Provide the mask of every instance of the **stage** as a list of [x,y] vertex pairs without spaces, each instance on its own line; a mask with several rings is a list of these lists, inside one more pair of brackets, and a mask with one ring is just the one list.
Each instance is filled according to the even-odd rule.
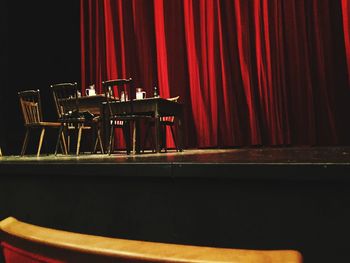
[[[46,174],[49,170],[51,175],[69,174],[82,175],[139,176],[152,177],[209,177],[220,178],[225,177],[238,179],[258,178],[307,180],[312,179],[342,179],[347,180],[350,163],[350,147],[284,147],[266,148],[260,147],[252,148],[222,149],[189,149],[179,153],[174,150],[168,150],[168,152],[154,153],[147,151],[142,154],[126,155],[124,150],[111,155],[103,154],[91,154],[85,153],[78,155],[61,155],[43,154],[39,157],[33,156],[6,156],[0,157],[0,174],[5,175],[26,173],[35,175]],[[309,173],[304,173],[306,168]],[[299,173],[296,171],[304,171]]]
[[118,152],[110,156],[83,154],[79,156],[44,155],[40,157],[28,156],[5,156],[0,158],[0,219],[10,216],[35,224],[84,233],[140,240],[211,246],[259,249],[296,249],[303,253],[306,262],[344,262],[348,260],[347,242],[350,231],[350,147],[253,147],[230,149],[188,149],[183,152],[170,150],[166,153],[147,153],[136,155],[127,155],[123,152]]

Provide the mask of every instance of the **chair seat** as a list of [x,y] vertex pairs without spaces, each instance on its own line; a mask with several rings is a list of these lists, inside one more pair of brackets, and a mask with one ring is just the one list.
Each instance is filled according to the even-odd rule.
[[87,120],[84,118],[67,118],[59,119],[59,122],[62,123],[76,123],[80,124],[83,123],[95,123],[99,122],[100,119],[96,117],[97,118],[95,118],[91,120]]
[[37,127],[60,127],[61,123],[59,122],[39,122],[35,123],[25,124],[26,127],[34,127],[32,128]]
[[59,120],[59,122],[64,123],[79,123],[77,124],[84,123],[94,123],[100,121],[100,116],[95,116],[92,114],[88,112],[69,111],[69,112],[63,115]]
[[85,121],[85,119],[83,118],[60,118],[58,121],[61,123],[84,123]]
[[116,120],[120,120],[129,121],[137,119],[153,119],[153,117],[149,115],[124,115],[126,116],[120,115],[115,115],[110,118],[110,120],[114,121]]
[[[86,125],[80,127],[84,130],[89,130],[93,128],[90,126],[84,126]],[[71,125],[67,126],[68,130],[74,130],[77,128],[74,126],[69,126]]]
[[166,125],[170,126],[174,125],[174,122],[170,121],[160,121],[161,126],[162,125]]
[[[166,125],[170,126],[174,125],[174,121],[167,121],[160,119],[160,122],[159,120],[160,125]],[[150,122],[150,125],[154,125],[155,124],[155,120],[153,118]]]

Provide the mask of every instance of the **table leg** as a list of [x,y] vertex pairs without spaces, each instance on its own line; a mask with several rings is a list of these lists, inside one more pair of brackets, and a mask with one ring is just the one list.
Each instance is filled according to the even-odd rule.
[[138,143],[137,136],[137,131],[138,133],[137,128],[138,128],[137,126],[138,120],[134,120],[132,123],[132,154],[136,154],[137,150],[137,141]]
[[100,117],[101,121],[100,125],[100,129],[102,140],[102,144],[104,149],[108,149],[105,151],[108,152],[109,143],[110,135],[110,127],[111,125],[110,120],[110,116],[109,111],[107,106],[109,105],[102,103],[100,105]]
[[158,112],[155,117],[155,134],[154,132],[155,136],[155,149],[156,153],[159,153],[160,151],[160,118]]
[[137,154],[141,153],[141,144],[140,127],[140,120],[136,120],[135,127],[136,132],[135,137],[136,135],[135,141],[136,145],[135,149]]
[[178,116],[177,120],[178,132],[178,141],[179,145],[178,145],[180,153],[181,152],[183,151],[184,139],[183,137],[184,133],[184,126],[183,128],[184,119],[183,108],[181,108],[180,113]]

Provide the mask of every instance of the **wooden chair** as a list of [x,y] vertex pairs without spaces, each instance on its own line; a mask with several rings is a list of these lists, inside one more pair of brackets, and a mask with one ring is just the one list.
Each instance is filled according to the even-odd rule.
[[41,129],[40,139],[37,151],[37,156],[40,156],[41,149],[45,134],[46,128],[60,128],[61,123],[57,122],[47,122],[43,121],[42,109],[41,107],[40,90],[29,90],[25,91],[18,92],[19,98],[24,120],[24,125],[26,128],[26,133],[21,152],[22,157],[25,153],[29,139],[30,133],[32,129]]
[[0,146],[0,158],[2,155],[2,151]]
[[0,239],[3,252],[6,263],[17,263],[9,260],[18,256],[24,261],[26,257],[30,257],[33,262],[130,262],[187,262],[191,263],[208,262],[267,263],[302,263],[302,256],[298,251],[292,250],[249,250],[205,247],[138,241],[81,234],[41,227],[19,221],[14,218],[10,217],[0,222]]
[[[175,134],[173,127],[175,123],[175,116],[164,116],[160,118],[161,139],[161,149],[165,148],[164,149],[166,153],[167,151],[166,136],[166,131],[167,127],[170,127],[171,133],[175,144],[176,150],[177,151],[179,151]],[[149,121],[151,122],[148,122],[146,133],[143,144],[143,151],[144,151],[146,144],[146,142],[150,133],[150,132],[155,125],[154,121]],[[168,98],[167,100],[176,102],[179,100],[180,96],[175,96],[177,97]],[[152,135],[153,148],[152,151],[154,150],[154,143]]]
[[[56,109],[58,114],[60,125],[59,136],[64,134],[68,134],[70,130],[76,131],[77,135],[76,155],[79,155],[82,133],[83,130],[92,130],[94,135],[97,130],[97,135],[92,152],[96,152],[98,142],[102,153],[104,152],[103,147],[100,130],[100,116],[95,116],[87,112],[79,112],[78,92],[77,83],[61,83],[59,84],[55,84],[50,86],[52,91],[55,103]],[[55,155],[57,155],[59,143],[59,137],[56,144]],[[68,149],[70,144],[68,141]]]
[[[149,120],[153,118],[151,115],[134,114],[133,109],[133,102],[134,98],[135,90],[132,89],[132,79],[130,78],[128,79],[119,79],[104,81],[102,83],[103,90],[105,95],[107,99],[108,108],[109,112],[110,136],[109,141],[108,152],[109,156],[114,150],[115,128],[122,128],[124,133],[127,154],[131,153],[131,144],[134,152],[135,151],[137,134],[140,130],[137,128],[139,120],[145,119]],[[115,108],[111,105],[114,103],[124,102],[122,101],[127,101],[126,108],[125,112],[116,112]],[[130,142],[130,128],[132,128],[132,145]],[[132,123],[132,126],[129,124]]]

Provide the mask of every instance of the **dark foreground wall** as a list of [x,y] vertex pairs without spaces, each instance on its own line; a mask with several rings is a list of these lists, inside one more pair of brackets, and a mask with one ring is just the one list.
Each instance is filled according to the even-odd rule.
[[227,165],[155,164],[93,164],[56,164],[37,164],[33,166],[19,164],[12,166],[1,165],[0,188],[0,220],[11,215],[21,220],[39,225],[79,232],[122,238],[211,246],[258,249],[296,249],[302,252],[306,262],[349,262],[348,254],[350,230],[350,194],[349,165]]

